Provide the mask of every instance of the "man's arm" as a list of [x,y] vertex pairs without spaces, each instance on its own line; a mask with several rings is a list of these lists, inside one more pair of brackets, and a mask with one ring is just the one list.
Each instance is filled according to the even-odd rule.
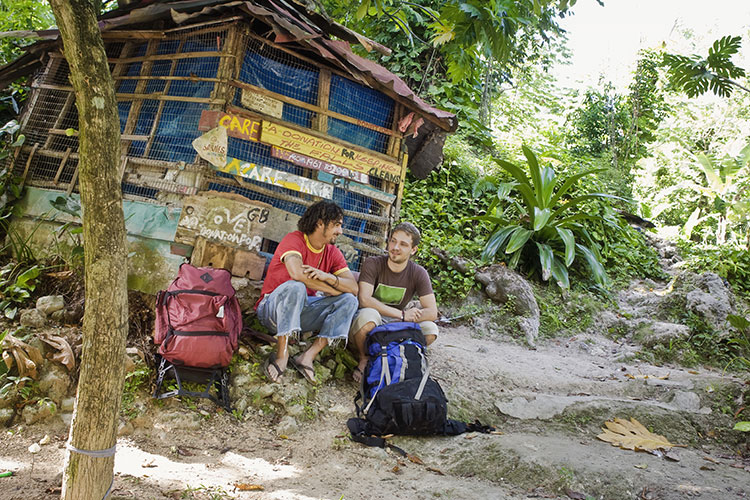
[[419,314],[418,321],[436,321],[438,318],[438,309],[436,303],[436,299],[434,293],[427,295],[419,297],[421,308],[412,308],[415,309],[419,309]]
[[402,311],[394,307],[385,304],[372,296],[374,289],[374,285],[370,283],[361,280],[361,276],[360,275],[359,290],[359,298],[360,306],[372,308],[378,311],[383,316],[401,319],[402,317]]
[[345,269],[338,273],[327,273],[311,266],[303,265],[303,271],[308,278],[319,280],[337,290],[341,293],[353,293],[356,297],[358,290],[357,282],[350,270]]
[[[296,253],[290,253],[284,257],[283,262],[291,279],[304,283],[308,288],[335,296],[345,292],[356,293],[356,283],[350,271],[343,272],[336,280],[336,275],[325,273],[317,269],[304,265],[301,256]],[[308,271],[312,269],[317,272]],[[338,285],[338,289],[333,287]]]

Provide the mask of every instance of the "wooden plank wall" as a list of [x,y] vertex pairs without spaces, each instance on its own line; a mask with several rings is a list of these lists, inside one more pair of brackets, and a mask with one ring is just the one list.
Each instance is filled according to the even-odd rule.
[[[401,133],[398,129],[398,119],[410,110],[395,102],[391,125],[383,127],[329,110],[331,75],[347,76],[323,66],[317,61],[253,33],[244,19],[232,18],[167,31],[112,31],[104,33],[122,119],[122,172],[126,198],[147,202],[182,204],[184,197],[222,186],[271,205],[295,204],[303,209],[318,200],[328,184],[367,198],[371,208],[366,212],[347,210],[344,215],[364,221],[365,231],[344,231],[352,247],[366,255],[381,254],[389,228],[398,216],[405,166]],[[33,84],[29,110],[21,123],[28,140],[14,159],[14,169],[30,185],[70,192],[76,190],[78,151],[77,130],[77,116],[72,88],[67,81],[67,65],[59,52],[51,53],[45,72]],[[277,126],[286,133],[343,150],[348,162],[311,157],[274,146],[273,156],[301,168],[301,175],[272,171],[246,157],[231,165],[215,167],[196,154],[176,161],[159,157],[154,148],[169,103],[187,103],[203,109],[200,123],[184,133],[196,137],[217,125],[209,120],[225,119],[217,126],[225,126],[230,137],[273,145],[262,136],[242,137],[244,120],[254,123],[271,139],[269,126]],[[317,102],[310,103],[240,81],[244,52],[249,43],[258,44],[319,71]],[[376,131],[387,136],[386,153],[379,153],[326,134],[330,118]],[[219,60],[216,75],[177,75],[181,61],[200,61]],[[280,110],[289,104],[312,113],[312,127],[306,128],[281,120]],[[285,212],[274,216],[273,232],[269,226],[268,235],[276,239],[295,227],[298,216]],[[169,95],[178,81],[212,86],[209,94],[204,96]],[[369,174],[361,168],[365,165],[395,165],[402,170],[394,175],[372,167]],[[379,188],[359,181],[372,176],[384,178]],[[154,116],[147,131],[142,128],[147,107]],[[191,50],[199,39],[205,48],[210,43],[210,50]],[[172,50],[164,51],[164,42],[172,42]],[[239,130],[232,126],[232,118],[238,118]],[[201,242],[203,254],[210,247]]]

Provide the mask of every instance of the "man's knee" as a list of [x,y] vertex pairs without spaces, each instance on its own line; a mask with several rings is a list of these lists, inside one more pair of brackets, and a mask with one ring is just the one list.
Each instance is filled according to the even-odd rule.
[[429,345],[435,341],[437,337],[438,333],[438,327],[434,322],[430,321],[425,321],[420,323],[420,328],[425,338],[426,344]]
[[294,280],[290,280],[278,286],[275,292],[278,292],[279,296],[285,298],[289,298],[297,300],[306,300],[307,294],[307,286],[302,282]]
[[362,308],[355,315],[350,328],[350,335],[359,335],[365,326],[369,324],[371,325],[368,329],[364,330],[364,334],[368,333],[376,326],[382,324],[382,319],[378,311],[372,308]]

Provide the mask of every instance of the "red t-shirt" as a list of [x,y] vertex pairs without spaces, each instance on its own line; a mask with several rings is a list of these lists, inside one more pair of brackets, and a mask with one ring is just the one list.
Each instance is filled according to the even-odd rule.
[[[311,266],[326,272],[336,275],[349,270],[346,260],[340,250],[332,244],[326,244],[323,249],[317,250],[312,247],[306,235],[299,231],[295,231],[286,235],[279,244],[272,258],[262,287],[260,299],[256,304],[255,309],[265,295],[269,294],[280,285],[291,279],[283,260],[288,254],[297,254],[302,258],[303,264]],[[316,291],[308,288],[308,295],[315,295]]]

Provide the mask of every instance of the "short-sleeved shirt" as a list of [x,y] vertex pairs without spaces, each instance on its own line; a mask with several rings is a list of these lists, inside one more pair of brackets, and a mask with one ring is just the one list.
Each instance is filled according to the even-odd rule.
[[[278,286],[291,279],[283,260],[290,254],[296,254],[301,257],[303,264],[308,265],[332,274],[337,275],[349,270],[346,260],[341,251],[332,244],[327,244],[321,249],[314,249],[305,234],[300,231],[295,231],[286,235],[279,244],[272,258],[262,287],[260,299],[255,305],[256,309],[262,298],[274,291]],[[316,291],[308,288],[308,295],[315,295]]]
[[412,300],[414,296],[423,297],[434,293],[428,273],[423,267],[410,260],[404,270],[398,273],[392,271],[387,265],[388,255],[371,257],[366,259],[361,269],[359,280],[373,285],[372,297],[387,305],[392,306],[400,310],[404,310],[407,304]]

